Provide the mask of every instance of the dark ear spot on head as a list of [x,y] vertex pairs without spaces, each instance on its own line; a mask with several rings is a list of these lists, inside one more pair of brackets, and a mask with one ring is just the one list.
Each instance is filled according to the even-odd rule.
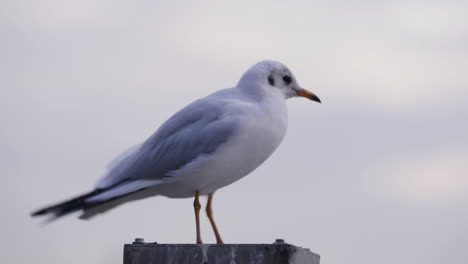
[[283,75],[283,81],[288,85],[291,83],[292,79],[289,75],[285,75],[284,77]]
[[271,86],[274,86],[275,85],[275,81],[272,75],[271,74],[268,78],[268,81]]

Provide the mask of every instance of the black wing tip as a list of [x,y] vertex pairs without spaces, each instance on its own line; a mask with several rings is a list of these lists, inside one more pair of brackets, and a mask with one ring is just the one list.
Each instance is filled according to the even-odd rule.
[[[86,202],[86,199],[90,198],[114,187],[124,182],[128,181],[128,179],[124,180],[107,188],[98,189],[94,189],[94,190],[84,194],[57,204],[40,209],[29,214],[32,217],[36,217],[50,215],[53,220],[74,212],[81,210],[85,211],[90,208],[98,205],[100,203],[90,203]],[[87,219],[91,217],[86,214],[79,219]]]
[[29,215],[32,217],[44,216],[49,214],[54,218],[58,218],[67,214],[83,209],[86,205],[86,199],[101,192],[103,190],[94,190],[90,192],[60,203],[34,211]]
[[47,211],[43,209],[40,210],[36,211],[35,211],[31,213],[30,212],[30,217],[35,217],[47,214]]
[[53,210],[53,208],[46,208],[42,209],[39,209],[41,210],[34,211],[30,213],[30,217],[38,217],[47,215],[51,214],[55,216],[57,215],[57,210]]

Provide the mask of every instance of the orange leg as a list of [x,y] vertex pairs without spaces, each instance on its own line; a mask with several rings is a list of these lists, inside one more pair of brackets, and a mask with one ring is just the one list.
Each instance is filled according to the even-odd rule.
[[200,224],[200,218],[199,220],[201,205],[199,201],[200,192],[197,191],[195,194],[195,197],[193,205],[194,207],[195,212],[196,228],[196,243],[199,244],[203,244],[202,239],[201,241]]
[[213,194],[210,194],[208,198],[206,209],[206,212],[212,226],[215,236],[216,236],[217,244],[224,244],[219,233],[213,217],[212,208],[212,204]]

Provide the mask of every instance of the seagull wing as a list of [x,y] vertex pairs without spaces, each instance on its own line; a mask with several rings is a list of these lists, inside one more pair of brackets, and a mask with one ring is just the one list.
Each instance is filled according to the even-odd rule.
[[238,127],[238,119],[227,110],[223,97],[219,97],[215,94],[196,101],[179,111],[168,120],[147,140],[141,145],[131,149],[125,154],[118,157],[105,177],[98,182],[97,189],[104,189],[121,184],[140,180],[149,181],[156,181],[167,180],[172,177],[169,172],[179,169],[202,155],[208,155],[214,152],[234,134]]
[[194,102],[178,112],[168,120],[148,139],[142,144],[132,148],[120,155],[110,164],[108,172],[98,183],[95,189],[88,193],[73,198],[63,202],[46,207],[32,213],[33,216],[46,215],[52,215],[52,220],[79,210],[84,211],[80,218],[87,219],[130,200],[142,198],[138,196],[141,191],[176,178],[170,172],[177,170],[200,157],[205,157],[213,153],[233,136],[239,128],[239,116],[235,114],[239,109],[233,101],[233,97],[217,96],[226,93],[232,93],[232,89],[226,89]]

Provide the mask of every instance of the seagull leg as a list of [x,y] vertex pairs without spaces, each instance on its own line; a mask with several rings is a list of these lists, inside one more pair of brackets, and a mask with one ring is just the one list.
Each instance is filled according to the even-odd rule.
[[206,209],[206,212],[212,226],[215,236],[216,236],[217,244],[224,244],[219,233],[213,217],[212,207],[212,203],[213,195],[215,194],[210,194],[208,198]]
[[200,218],[199,220],[201,205],[199,201],[200,192],[198,190],[195,194],[195,197],[193,205],[194,206],[196,222],[196,243],[199,244],[203,244],[202,239],[201,241],[200,226]]

